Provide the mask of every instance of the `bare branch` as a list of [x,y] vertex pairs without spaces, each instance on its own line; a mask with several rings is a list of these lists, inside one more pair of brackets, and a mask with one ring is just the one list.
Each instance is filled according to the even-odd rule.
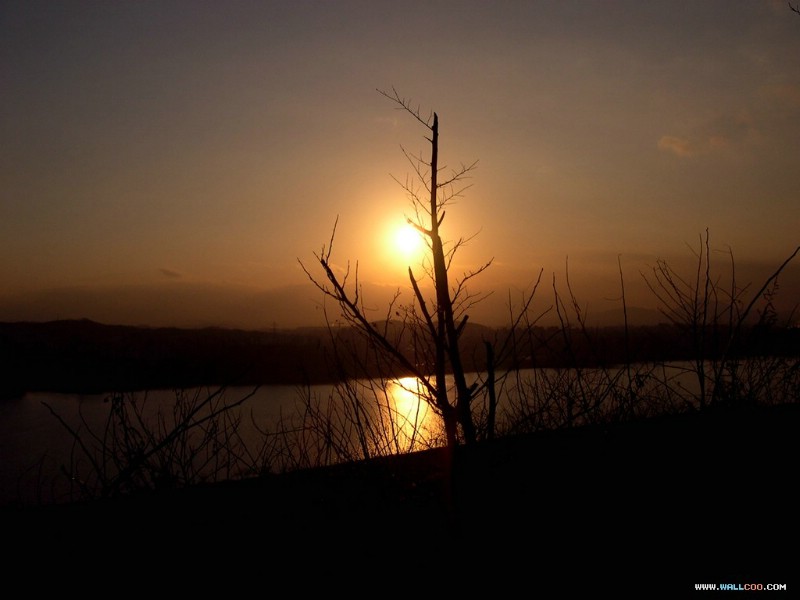
[[427,118],[421,117],[419,105],[415,108],[412,107],[410,98],[401,97],[393,85],[391,93],[389,93],[383,90],[376,88],[376,91],[390,100],[399,105],[398,109],[406,111],[418,121],[430,130],[432,128],[431,121],[433,114],[432,112]]

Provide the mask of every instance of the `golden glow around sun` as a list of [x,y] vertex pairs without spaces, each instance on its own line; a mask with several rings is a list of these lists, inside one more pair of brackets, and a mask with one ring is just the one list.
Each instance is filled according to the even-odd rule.
[[407,223],[400,226],[394,233],[394,243],[397,251],[404,259],[414,259],[424,250],[424,242],[421,233],[413,227]]
[[374,258],[380,263],[380,271],[377,278],[384,284],[395,286],[399,283],[408,284],[407,268],[420,269],[425,260],[429,248],[424,235],[406,222],[405,218],[395,215],[394,218],[388,218],[381,223],[377,223],[373,226],[375,235],[374,239],[376,254]]

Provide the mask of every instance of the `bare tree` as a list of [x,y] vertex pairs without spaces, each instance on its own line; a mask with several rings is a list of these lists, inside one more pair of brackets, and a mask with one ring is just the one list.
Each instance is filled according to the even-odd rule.
[[[461,441],[472,444],[479,436],[473,416],[472,402],[493,379],[468,381],[460,339],[468,320],[467,312],[482,296],[468,292],[467,283],[491,265],[491,260],[451,281],[450,274],[455,254],[468,240],[463,237],[449,243],[442,239],[441,231],[447,207],[470,186],[465,182],[478,163],[463,164],[444,178],[439,163],[439,119],[435,112],[426,118],[393,88],[390,92],[377,90],[427,129],[431,157],[427,159],[403,151],[414,172],[414,178],[398,182],[408,194],[412,207],[412,215],[406,219],[426,240],[428,251],[421,268],[433,287],[433,298],[429,299],[424,295],[421,275],[409,267],[408,274],[414,297],[411,305],[401,306],[397,295],[387,311],[385,321],[377,322],[368,319],[361,297],[357,264],[352,274],[349,262],[343,275],[337,275],[331,263],[336,224],[329,242],[315,257],[325,275],[325,280],[318,279],[300,262],[309,279],[327,296],[337,303],[344,321],[361,333],[388,365],[419,380],[419,396],[442,418],[448,446],[453,447]],[[493,422],[495,396],[492,389],[489,393],[491,418],[489,424]],[[399,318],[400,326],[395,326],[390,322]],[[452,377],[453,385],[448,385],[448,377]],[[491,361],[490,350],[486,357]]]
[[[744,338],[748,321],[752,321],[750,329],[763,329],[775,317],[771,301],[776,291],[778,278],[800,251],[798,246],[767,279],[748,302],[749,284],[742,287],[737,279],[733,253],[729,250],[730,263],[729,288],[725,289],[718,276],[712,273],[709,234],[707,229],[695,253],[696,269],[691,277],[683,276],[663,259],[658,260],[650,275],[642,274],[646,284],[659,303],[659,311],[682,333],[691,350],[692,371],[697,381],[697,408],[704,409],[711,405],[730,404],[740,401],[741,391],[740,362],[741,348],[748,345]],[[756,307],[758,301],[767,304],[760,313]]]

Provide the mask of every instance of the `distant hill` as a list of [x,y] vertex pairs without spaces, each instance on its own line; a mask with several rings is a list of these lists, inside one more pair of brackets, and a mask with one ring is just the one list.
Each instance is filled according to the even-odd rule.
[[324,358],[324,329],[270,332],[215,328],[190,329],[168,328],[150,328],[102,324],[87,320],[40,322],[0,323],[0,356],[5,372],[1,382],[8,396],[12,391],[38,390],[80,392],[106,392],[119,390],[167,388],[209,384],[288,383],[322,379],[327,373]]
[[624,312],[622,308],[603,311],[596,314],[589,313],[588,317],[588,321],[592,326],[603,327],[623,325],[627,319],[628,326],[653,326],[668,322],[668,319],[659,310],[637,307],[629,307]]
[[[263,331],[207,327],[196,329],[136,327],[121,325],[107,325],[88,320],[64,320],[60,321],[0,323],[0,397],[11,397],[29,391],[88,393],[214,385],[287,384],[328,382],[342,376],[373,377],[384,374],[398,377],[406,373],[383,373],[384,367],[372,362],[361,334],[348,327],[333,328],[319,327]],[[466,370],[477,371],[486,369],[486,341],[495,345],[497,368],[555,367],[621,364],[625,361],[661,361],[693,357],[692,336],[670,324],[642,325],[593,327],[564,336],[560,326],[535,327],[516,337],[516,347],[509,346],[509,330],[469,322],[461,333],[462,354]],[[747,332],[734,350],[744,355],[759,353],[800,354],[800,329],[794,328]],[[415,362],[409,330],[397,322],[388,326],[390,338],[403,332],[404,353]],[[724,331],[717,331],[714,338],[720,346],[727,339]],[[635,313],[641,323],[649,313]]]
[[[144,389],[158,389],[204,385],[285,384],[331,381],[337,377],[333,365],[333,345],[337,344],[342,348],[357,348],[362,341],[358,333],[349,328],[305,327],[295,329],[262,331],[211,327],[194,329],[137,327],[122,325],[107,325],[83,319],[42,322],[0,323],[0,361],[4,368],[0,385],[0,397],[17,395],[25,391],[51,391],[89,393]],[[491,336],[492,329],[479,325],[468,325],[463,334],[464,344],[480,345]],[[348,352],[343,352],[340,359],[347,361]],[[367,372],[360,375],[378,375],[377,371]],[[343,364],[348,369],[353,365]]]

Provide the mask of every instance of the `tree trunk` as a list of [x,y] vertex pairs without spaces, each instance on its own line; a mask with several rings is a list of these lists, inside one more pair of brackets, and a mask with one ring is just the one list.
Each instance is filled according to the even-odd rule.
[[495,386],[495,377],[494,350],[490,342],[486,341],[485,345],[487,356],[487,374],[486,385],[489,401],[486,437],[490,440],[494,438],[497,402]]
[[458,339],[459,335],[454,320],[452,300],[450,296],[446,259],[441,238],[439,234],[439,226],[445,214],[439,215],[438,202],[438,115],[434,112],[431,141],[432,148],[431,159],[430,209],[431,226],[430,233],[437,303],[437,317],[439,338],[436,343],[445,346],[454,377],[456,388],[456,415],[461,426],[465,442],[469,444],[476,440],[476,434],[471,412],[471,404],[472,394],[466,383],[466,379],[460,355]]

